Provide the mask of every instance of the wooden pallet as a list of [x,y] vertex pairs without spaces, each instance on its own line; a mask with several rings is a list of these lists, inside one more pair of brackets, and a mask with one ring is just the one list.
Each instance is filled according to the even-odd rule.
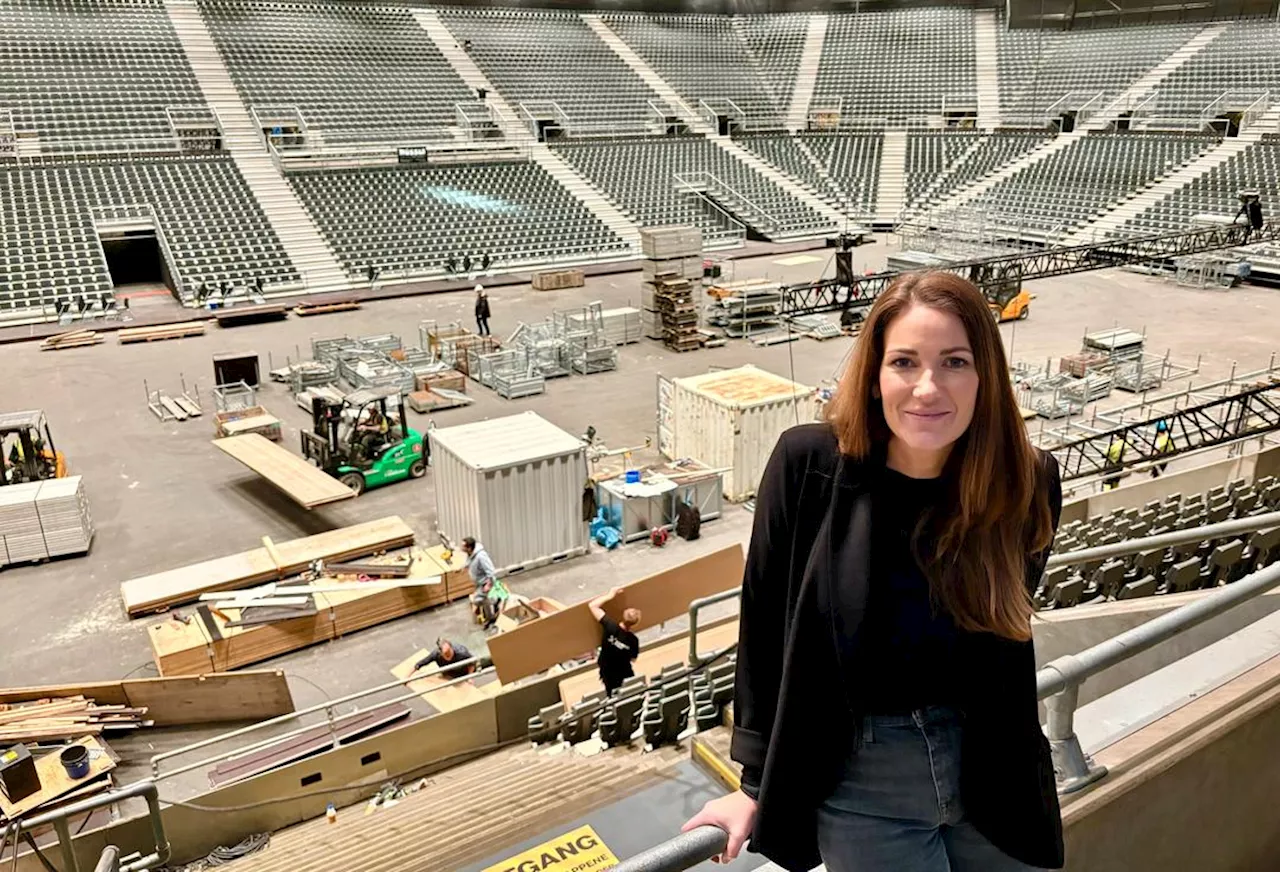
[[148,327],[130,328],[118,331],[118,344],[128,344],[181,338],[205,334],[206,324],[200,320]]
[[299,303],[293,310],[296,315],[304,317],[315,315],[356,310],[361,308],[361,302],[357,297],[321,302],[309,302]]

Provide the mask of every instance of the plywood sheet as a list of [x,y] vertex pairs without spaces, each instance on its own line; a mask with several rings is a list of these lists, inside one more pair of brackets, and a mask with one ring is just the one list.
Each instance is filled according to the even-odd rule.
[[116,765],[111,759],[105,747],[93,737],[85,737],[74,743],[88,748],[90,755],[90,771],[84,778],[72,780],[60,760],[60,750],[44,755],[35,761],[36,768],[42,787],[38,792],[15,803],[10,803],[0,792],[0,815],[8,819],[23,815],[35,808],[83,786],[89,781],[114,769]]
[[[664,667],[675,664],[686,664],[688,656],[688,638],[681,638],[647,649],[642,645],[640,655],[634,663],[635,674],[652,678],[659,675]],[[567,710],[587,695],[605,690],[596,671],[591,671],[563,680],[560,685],[561,698]],[[698,635],[698,646],[700,655],[731,645],[738,640],[738,624],[737,619],[700,631]]]
[[196,600],[203,593],[238,589],[302,571],[314,560],[338,561],[361,557],[380,551],[412,544],[414,537],[412,530],[398,515],[274,544],[282,564],[279,568],[264,547],[152,575],[122,582],[121,591],[129,616],[137,616],[161,611]]
[[[617,619],[625,608],[634,607],[642,611],[641,630],[684,614],[693,599],[730,589],[741,584],[744,564],[742,547],[735,544],[623,586],[621,594],[606,605],[606,612]],[[586,601],[554,614],[529,622],[489,640],[489,651],[501,681],[507,684],[598,648],[600,634],[599,625],[592,617]]]
[[[470,681],[444,686],[448,680],[439,674],[439,665],[431,664],[421,671],[421,677],[407,683],[408,689],[419,694],[421,698],[439,712],[451,711],[498,694],[502,689],[500,682],[494,681],[478,686]],[[406,679],[413,671],[413,665],[428,654],[430,650],[423,648],[390,669],[391,673],[396,679]]]
[[16,688],[0,690],[0,704],[82,695],[101,705],[120,705],[148,708],[147,718],[159,726],[164,726],[267,719],[295,711],[285,674],[277,669],[191,677],[149,678],[97,683]]
[[212,441],[216,447],[260,475],[300,505],[308,509],[357,496],[356,492],[296,454],[257,433],[248,433],[243,435],[229,436]]

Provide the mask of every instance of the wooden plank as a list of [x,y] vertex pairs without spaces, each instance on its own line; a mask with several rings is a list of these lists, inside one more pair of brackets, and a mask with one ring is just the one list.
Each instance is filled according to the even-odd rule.
[[186,677],[154,678],[123,682],[130,706],[146,706],[149,718],[158,726],[261,720],[293,712],[295,707],[285,674],[278,670],[260,670]]
[[[455,568],[443,575],[438,583],[396,587],[352,581],[345,585],[346,590],[314,595],[318,612],[267,624],[232,625],[239,617],[240,609],[228,609],[222,614],[211,614],[211,627],[195,617],[187,624],[172,617],[147,629],[153,655],[161,675],[197,675],[207,672],[225,672],[385,622],[446,602],[448,597],[458,598],[468,595],[473,588],[462,561],[455,561]],[[425,557],[414,561],[413,573],[439,572],[439,563]]]
[[173,398],[173,401],[191,417],[198,417],[202,415],[202,409],[192,401],[183,396]]
[[260,475],[304,508],[310,508],[356,497],[356,492],[302,458],[259,434],[253,433],[215,439],[212,443],[222,451]]
[[84,737],[73,744],[85,746],[90,751],[90,767],[88,775],[80,779],[72,780],[60,760],[60,752],[55,751],[36,760],[35,764],[42,788],[34,794],[16,803],[10,803],[0,792],[0,814],[11,820],[69,792],[83,787],[87,782],[114,769],[116,765],[111,759],[104,746],[94,737]]
[[160,396],[159,401],[160,405],[170,413],[175,418],[180,421],[188,419],[188,413],[171,398],[166,396]]
[[261,540],[264,549],[279,572],[283,572],[283,562],[272,541],[269,536],[263,536]]
[[[502,684],[495,680],[479,686],[470,680],[447,686],[448,679],[439,674],[441,668],[436,664],[430,664],[421,671],[420,677],[408,682],[406,686],[439,712],[448,712],[494,696],[502,691]],[[424,647],[389,670],[394,677],[403,680],[413,673],[413,666],[430,652]]]
[[198,335],[202,335],[205,331],[205,323],[198,321],[190,321],[163,325],[123,329],[117,332],[118,344],[125,344],[177,338]]
[[[154,613],[196,600],[203,593],[233,590],[276,579],[281,572],[263,548],[256,549],[126,581],[120,585],[127,612],[131,616]],[[413,544],[415,534],[399,516],[389,517],[275,544],[287,574],[302,572],[315,560],[347,560]]]
[[[641,630],[684,614],[693,599],[728,590],[741,584],[744,564],[742,548],[736,544],[624,586],[620,595],[606,605],[606,611],[617,620],[625,608],[634,607],[642,611]],[[534,620],[491,638],[488,647],[501,681],[507,684],[598,648],[600,630],[586,603],[582,602],[555,614]]]
[[[649,649],[641,648],[641,653],[633,665],[636,674],[652,678],[659,675],[664,667],[675,664],[686,664],[688,656],[688,638],[681,638]],[[593,670],[564,680],[560,684],[560,694],[567,710],[587,695],[604,689],[597,671]],[[703,655],[736,642],[738,638],[738,623],[736,619],[726,623],[700,630],[698,635],[699,653]]]
[[274,415],[257,415],[225,422],[219,424],[224,435],[229,437],[254,432],[262,428],[279,427],[281,421]]

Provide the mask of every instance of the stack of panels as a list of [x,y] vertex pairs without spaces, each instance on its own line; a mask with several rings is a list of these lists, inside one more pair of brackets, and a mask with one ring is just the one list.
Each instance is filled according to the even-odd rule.
[[48,555],[36,506],[36,501],[42,482],[0,486],[0,538],[4,541],[6,553],[5,558],[7,563],[19,563],[46,559]]
[[665,259],[701,255],[703,244],[701,231],[696,226],[675,226],[642,228],[641,233],[642,250],[645,257],[651,259]]
[[40,483],[40,489],[35,501],[35,505],[49,557],[88,552],[94,531],[90,512],[80,475]]
[[[604,342],[612,346],[619,346],[638,342],[641,336],[641,310],[633,307],[620,307],[603,310],[602,314]],[[589,321],[586,315],[572,315],[569,320],[572,327],[579,330],[588,329]],[[646,299],[652,300],[652,288],[646,285],[647,293]],[[648,305],[651,310],[655,308],[652,302]]]

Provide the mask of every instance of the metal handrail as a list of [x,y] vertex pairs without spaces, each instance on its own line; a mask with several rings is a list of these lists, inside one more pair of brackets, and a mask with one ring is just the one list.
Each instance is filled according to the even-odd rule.
[[[266,739],[248,746],[240,746],[209,758],[160,774],[159,764],[163,761],[274,726],[296,720],[307,714],[325,712],[334,747],[339,743],[334,719],[348,718],[357,713],[359,709],[335,716],[334,707],[402,686],[422,678],[412,674],[406,677],[259,722],[175,749],[154,755],[149,759],[153,777],[159,780],[218,763],[233,756],[239,756],[296,736],[315,727],[306,727]],[[495,672],[495,668],[491,666],[473,673],[448,680],[438,687],[446,687]],[[392,699],[379,702],[379,707],[420,697],[420,693],[415,691]],[[482,663],[482,658],[473,657],[448,664],[450,671],[456,667]]]
[[[1280,585],[1280,562],[1217,590],[1198,600],[1129,630],[1077,654],[1057,658],[1037,672],[1037,695],[1048,710],[1048,737],[1056,771],[1062,774],[1058,787],[1059,794],[1069,794],[1105,777],[1107,769],[1093,762],[1081,749],[1073,725],[1079,687],[1089,678],[1234,607]],[[623,862],[614,868],[616,872],[680,872],[719,853],[727,842],[727,834],[715,827],[701,827],[669,840]],[[696,628],[691,626],[691,638]]]
[[74,850],[73,839],[68,823],[69,818],[134,797],[142,797],[147,803],[155,850],[147,855],[119,866],[120,872],[140,872],[165,865],[171,857],[171,849],[164,827],[157,787],[153,780],[139,782],[67,805],[52,811],[32,817],[19,818],[7,825],[15,840],[15,854],[17,837],[24,831],[30,832],[47,825],[52,825],[57,835],[63,862],[63,872],[80,872],[80,866]]

